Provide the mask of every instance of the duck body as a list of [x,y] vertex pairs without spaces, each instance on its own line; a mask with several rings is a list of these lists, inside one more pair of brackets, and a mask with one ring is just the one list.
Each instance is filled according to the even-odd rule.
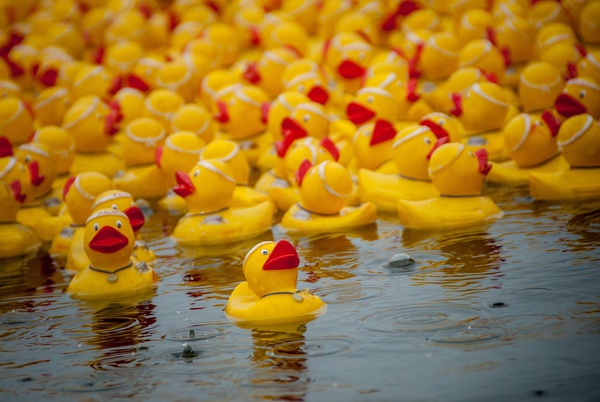
[[0,259],[22,256],[27,254],[34,253],[39,249],[41,245],[40,241],[33,231],[20,223],[13,222],[11,223],[4,223],[0,225]]
[[306,290],[298,291],[296,287],[299,258],[295,249],[287,240],[281,240],[276,243],[271,241],[259,243],[248,252],[243,264],[243,271],[247,281],[238,284],[230,296],[225,311],[226,318],[239,325],[273,325],[306,322],[326,312],[326,304],[317,296]]
[[532,167],[521,167],[513,160],[511,160],[499,163],[494,163],[494,167],[490,172],[488,176],[488,180],[493,183],[498,183],[516,186],[527,186],[529,182],[529,176],[533,173],[554,173],[563,172],[569,169],[569,164],[562,155],[557,155],[556,157],[542,164]]
[[[135,198],[159,198],[165,196],[168,190],[167,180],[162,169],[155,164],[146,164],[148,165],[135,166],[116,174],[112,181],[117,189],[130,193]],[[153,185],[148,185],[150,183]]]
[[329,215],[325,215],[314,213],[302,208],[298,203],[291,206],[283,216],[280,224],[286,230],[290,232],[335,232],[367,225],[376,221],[376,209],[374,204],[370,202],[366,202],[356,207],[346,206],[341,209],[338,214]]
[[116,154],[106,151],[108,152],[80,153],[76,153],[72,164],[70,168],[70,173],[73,175],[77,175],[86,172],[98,172],[110,178],[114,177],[117,173],[125,168],[124,162]]

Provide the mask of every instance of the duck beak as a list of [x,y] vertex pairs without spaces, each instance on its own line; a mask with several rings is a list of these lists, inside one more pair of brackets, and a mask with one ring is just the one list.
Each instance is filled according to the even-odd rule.
[[557,96],[555,103],[555,107],[559,114],[566,117],[573,117],[571,116],[582,114],[587,112],[587,107],[583,104],[577,99],[571,95],[566,93],[562,93]]
[[488,155],[487,151],[483,148],[481,148],[474,153],[478,160],[479,164],[479,170],[483,175],[487,175],[491,169],[492,165],[488,163]]
[[129,243],[129,239],[116,229],[110,226],[103,226],[92,239],[89,244],[90,249],[102,253],[113,253],[118,251],[125,247]]
[[145,218],[140,208],[134,205],[122,211],[128,216],[131,225],[134,232],[138,232],[145,223]]
[[283,136],[292,135],[296,139],[307,137],[308,135],[305,129],[295,120],[287,116],[282,122],[281,127]]
[[220,122],[221,123],[226,123],[229,121],[229,117],[226,103],[222,101],[217,101],[216,105],[218,110],[216,114],[215,113],[216,120]]
[[20,181],[16,180],[12,181],[9,186],[13,194],[14,198],[20,203],[24,202],[26,198],[26,194],[22,194],[21,191],[22,190]]
[[253,84],[255,84],[261,81],[261,76],[258,70],[258,67],[256,62],[250,62],[246,67],[244,72],[243,73],[243,78]]
[[440,125],[429,119],[426,119],[419,123],[419,124],[423,126],[425,126],[431,129],[431,131],[435,134],[437,138],[441,138],[445,136],[449,137],[449,134],[447,130],[446,130]]
[[56,85],[56,83],[58,75],[58,71],[55,69],[48,69],[43,73],[39,79],[40,82],[47,87],[51,87]]
[[308,98],[317,103],[324,105],[326,104],[329,98],[329,94],[328,91],[321,86],[314,86],[307,94]]
[[363,76],[365,72],[365,68],[361,66],[355,62],[350,60],[344,60],[340,65],[338,69],[339,74],[344,78],[349,79],[354,79]]
[[191,180],[189,175],[184,172],[178,171],[174,174],[178,185],[173,188],[173,191],[180,196],[184,198],[195,192],[195,187]]
[[37,161],[33,161],[27,165],[29,171],[31,184],[35,186],[39,186],[44,180],[45,178],[44,176],[39,174],[39,164]]
[[104,130],[106,134],[111,136],[116,134],[118,131],[118,123],[123,119],[123,115],[119,103],[115,101],[111,101],[106,104],[110,108],[110,112],[106,115],[105,120],[105,126]]
[[376,114],[374,111],[358,103],[353,101],[348,104],[346,111],[346,113],[350,121],[356,125],[361,125],[372,119]]
[[263,270],[279,270],[294,269],[299,266],[299,258],[297,253],[292,244],[285,240],[280,240],[275,246],[263,266]]
[[393,125],[389,122],[382,119],[376,121],[373,131],[373,134],[370,141],[370,147],[386,141],[392,140],[396,135],[396,131]]

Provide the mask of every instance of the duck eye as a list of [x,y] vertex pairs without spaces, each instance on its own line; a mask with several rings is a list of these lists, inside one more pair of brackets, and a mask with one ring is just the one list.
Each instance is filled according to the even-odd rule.
[[116,204],[112,204],[111,207],[112,209],[117,210],[118,210],[118,208]]
[[261,249],[261,254],[266,255],[270,254],[269,253],[268,250],[264,249],[262,251]]
[[193,177],[198,177],[200,172],[200,170],[196,170],[193,174]]
[[583,97],[584,99],[586,95],[586,91],[585,90],[581,90],[579,93],[579,98],[583,99]]
[[298,91],[303,93],[304,91],[305,93],[305,89],[304,85],[300,84],[299,86],[298,84]]
[[425,144],[429,145],[431,144],[431,140],[427,137],[424,137],[424,140]]
[[468,151],[468,155],[472,157],[475,157],[474,153],[472,151]]
[[445,122],[444,120],[439,120],[438,123],[439,126],[443,126]]
[[31,161],[31,157],[30,155],[26,155],[24,159],[25,164],[26,163],[29,163]]
[[364,130],[366,131],[362,134],[365,136],[369,136],[371,135],[371,131],[369,130]]
[[358,56],[358,60],[363,61],[366,57],[365,53],[360,53]]
[[307,122],[310,120],[310,116],[311,115],[308,114],[304,115],[302,120],[306,123]]
[[236,102],[235,103],[235,98],[234,98],[230,100],[229,104],[230,106],[234,106]]
[[373,96],[368,96],[367,98],[367,102],[371,104],[372,104],[374,100]]
[[96,222],[93,226],[94,231],[98,231],[99,229],[99,224],[97,223]]
[[542,122],[540,121],[535,121],[534,124],[538,126],[541,126]]
[[117,220],[116,223],[117,228],[121,228],[122,226],[122,222],[119,220]]

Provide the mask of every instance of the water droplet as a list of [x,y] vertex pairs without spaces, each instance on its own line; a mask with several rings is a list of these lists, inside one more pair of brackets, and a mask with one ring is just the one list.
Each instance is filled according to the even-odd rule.
[[195,332],[194,330],[190,330],[189,333],[189,335],[190,339],[196,338],[195,337]]

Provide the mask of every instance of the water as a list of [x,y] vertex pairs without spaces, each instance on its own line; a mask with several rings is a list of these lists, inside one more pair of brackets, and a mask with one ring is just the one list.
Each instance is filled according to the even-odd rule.
[[[344,233],[290,238],[277,227],[260,238],[212,249],[185,250],[181,253],[165,238],[177,220],[159,212],[149,218],[143,236],[160,257],[156,270],[162,280],[156,290],[118,303],[74,300],[64,293],[69,277],[60,265],[42,252],[32,258],[3,261],[0,284],[0,399],[4,401],[45,399],[99,401],[119,399],[195,401],[199,400],[392,401],[569,400],[591,401],[600,399],[600,204],[599,200],[558,203],[533,203],[526,191],[492,187],[487,191],[507,214],[494,224],[458,230],[421,232],[403,230],[393,215],[380,217],[375,225]],[[247,251],[260,240],[287,238],[296,246],[302,262],[298,288],[310,288],[328,303],[328,313],[302,326],[243,329],[228,323],[222,311],[233,288],[243,279],[241,264]],[[399,252],[410,254],[415,264],[391,268],[386,262]]]

